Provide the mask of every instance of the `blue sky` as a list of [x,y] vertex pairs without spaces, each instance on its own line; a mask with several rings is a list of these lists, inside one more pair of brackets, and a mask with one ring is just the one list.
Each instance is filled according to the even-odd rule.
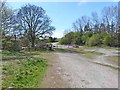
[[[52,25],[55,26],[56,30],[53,34],[53,37],[56,37],[61,38],[63,35],[64,30],[67,29],[71,28],[73,22],[78,18],[85,15],[88,16],[92,15],[91,14],[91,12],[98,12],[96,13],[101,14],[102,9],[106,6],[118,5],[117,4],[117,2],[31,2],[29,3],[32,4],[39,6],[40,6],[44,9],[46,10],[47,15],[51,18],[52,22]],[[26,4],[30,2],[7,2],[9,3],[7,4],[9,4],[11,8],[16,9],[17,9]]]

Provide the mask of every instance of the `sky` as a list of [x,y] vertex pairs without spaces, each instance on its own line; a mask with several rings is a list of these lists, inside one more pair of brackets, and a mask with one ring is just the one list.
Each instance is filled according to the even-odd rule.
[[28,3],[33,5],[40,6],[45,10],[46,10],[46,14],[51,18],[52,22],[52,26],[55,26],[56,30],[53,33],[53,37],[61,38],[63,36],[64,30],[68,29],[72,27],[72,23],[77,19],[82,16],[91,16],[92,11],[93,12],[97,12],[100,15],[103,8],[107,6],[112,6],[117,5],[117,2],[8,2],[8,5],[13,9],[18,9],[22,6],[28,4]]

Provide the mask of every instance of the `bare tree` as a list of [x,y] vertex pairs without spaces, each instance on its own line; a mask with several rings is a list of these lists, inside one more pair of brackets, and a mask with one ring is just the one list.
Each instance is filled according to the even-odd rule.
[[79,28],[79,30],[82,34],[83,30],[83,26],[82,21],[79,17],[77,21]]
[[83,24],[81,19],[79,18],[73,23],[72,27],[75,32],[81,32],[82,34],[83,30]]
[[20,30],[22,30],[22,33],[27,36],[29,40],[31,43],[31,47],[35,48],[34,47],[35,45],[35,41],[36,37],[39,38],[37,37],[41,37],[47,34],[50,34],[48,35],[52,34],[52,30],[53,31],[56,29],[52,26],[51,25],[51,21],[49,17],[45,14],[45,10],[41,7],[40,7],[33,5],[32,5],[29,4],[25,6],[20,8],[17,14],[17,22],[20,26],[19,27]]
[[112,6],[112,14],[113,18],[112,16],[111,27],[111,31],[114,32],[115,32],[115,29],[117,25],[118,19],[118,14],[119,16],[118,11],[118,6]]
[[72,27],[75,32],[78,32],[79,30],[78,24],[77,21],[75,22],[73,22]]
[[65,35],[69,33],[70,31],[71,33],[71,29],[67,29],[63,31],[65,32],[63,34]]
[[98,14],[95,12],[94,12],[90,15],[92,16],[92,20],[93,28],[95,33],[99,31],[99,23]]
[[91,17],[92,15],[92,19],[94,24],[99,23],[98,16],[97,12],[92,12]]
[[117,6],[112,6],[108,7],[104,7],[102,11],[102,18],[106,21],[104,22],[106,26],[106,31],[108,32],[113,31],[113,30],[115,26],[116,23],[117,25],[117,15],[118,17],[117,10]]
[[92,23],[90,19],[90,17],[84,16],[82,16],[82,22],[84,27],[84,31],[91,31],[92,27]]
[[0,1],[0,23],[1,29],[0,27],[1,31],[0,29],[2,35],[3,35],[7,34],[9,30],[11,25],[10,26],[11,20],[10,22],[11,18],[11,17],[13,13],[13,12],[9,7],[8,9],[6,2],[4,1]]
[[84,27],[88,22],[89,20],[87,16],[82,16],[81,18],[83,22]]

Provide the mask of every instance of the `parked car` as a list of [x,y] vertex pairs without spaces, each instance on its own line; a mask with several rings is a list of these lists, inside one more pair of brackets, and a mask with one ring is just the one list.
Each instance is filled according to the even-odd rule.
[[56,47],[54,44],[53,47]]
[[79,45],[73,45],[73,48],[79,48]]

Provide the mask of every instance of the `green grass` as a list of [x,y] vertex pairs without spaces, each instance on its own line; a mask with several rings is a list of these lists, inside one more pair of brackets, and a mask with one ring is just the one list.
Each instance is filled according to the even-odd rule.
[[3,79],[2,77],[3,81],[2,86],[4,88],[12,87],[19,88],[28,88],[37,87],[40,82],[41,82],[47,66],[47,61],[45,59],[41,58],[31,58],[33,59],[25,60],[17,60],[13,62],[7,61],[7,62],[3,64]]
[[[41,57],[41,51],[34,51],[28,52],[24,51],[20,52],[10,52],[4,51],[2,54],[3,56],[8,58],[8,60],[2,62],[3,65],[2,70],[2,88],[14,87],[15,88],[28,88],[39,87],[40,85],[46,70],[47,70],[47,60]],[[17,57],[22,56],[28,57],[26,58],[20,59]],[[10,57],[14,58],[15,57],[17,58],[14,60],[9,60]],[[38,55],[37,57],[34,55]]]

